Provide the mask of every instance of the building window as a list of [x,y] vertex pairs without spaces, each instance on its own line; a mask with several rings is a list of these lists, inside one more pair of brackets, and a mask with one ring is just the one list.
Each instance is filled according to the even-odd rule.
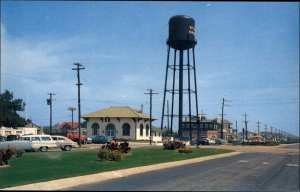
[[98,131],[100,127],[98,123],[93,123],[91,127],[92,127],[92,134],[94,135],[98,135]]
[[150,130],[148,123],[146,126],[146,136],[149,136],[149,128]]
[[122,127],[123,131],[123,136],[130,136],[130,125],[128,123],[125,123],[125,125],[124,123]]
[[143,136],[143,124],[140,124],[140,136]]

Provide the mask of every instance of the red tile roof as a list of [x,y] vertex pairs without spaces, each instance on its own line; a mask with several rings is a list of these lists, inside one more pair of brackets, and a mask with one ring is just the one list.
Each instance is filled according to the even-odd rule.
[[67,125],[74,129],[78,128],[79,127],[79,123],[77,122],[73,122],[73,128],[72,126],[72,122],[64,122],[57,127],[59,128],[63,128]]

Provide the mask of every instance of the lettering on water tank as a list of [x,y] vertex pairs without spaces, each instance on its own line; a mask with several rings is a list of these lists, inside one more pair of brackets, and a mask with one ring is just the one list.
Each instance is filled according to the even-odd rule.
[[193,26],[189,26],[189,31],[188,31],[190,35],[195,35],[195,27]]
[[195,31],[193,31],[189,30],[189,34],[191,35],[195,35]]
[[194,32],[195,28],[194,26],[193,26],[189,26],[189,30],[193,30]]

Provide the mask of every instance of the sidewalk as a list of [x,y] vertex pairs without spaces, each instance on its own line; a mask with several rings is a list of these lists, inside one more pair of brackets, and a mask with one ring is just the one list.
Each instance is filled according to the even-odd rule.
[[185,160],[172,162],[163,163],[146,166],[137,167],[133,168],[126,169],[114,171],[105,172],[94,174],[75,177],[55,180],[38,183],[19,186],[1,189],[0,190],[60,190],[66,188],[97,182],[100,182],[108,180],[122,177],[126,177],[132,175],[142,173],[159,170],[169,168],[175,167],[187,164],[196,163],[214,159],[226,157],[240,154],[240,152],[232,152],[228,153],[203,157]]

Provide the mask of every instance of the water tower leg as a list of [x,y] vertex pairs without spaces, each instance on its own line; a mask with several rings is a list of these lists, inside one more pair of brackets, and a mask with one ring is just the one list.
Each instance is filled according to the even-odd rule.
[[[161,124],[161,131],[163,128],[164,116],[164,112],[165,102],[166,94],[167,82],[168,76],[169,60],[170,50],[170,46],[168,46],[167,62],[166,68],[165,83],[164,88],[163,103],[162,113]],[[168,128],[169,130],[169,127]]]
[[179,65],[179,114],[178,112],[179,116],[179,125],[178,130],[179,138],[182,138],[182,123],[183,107],[183,50],[180,50]]

